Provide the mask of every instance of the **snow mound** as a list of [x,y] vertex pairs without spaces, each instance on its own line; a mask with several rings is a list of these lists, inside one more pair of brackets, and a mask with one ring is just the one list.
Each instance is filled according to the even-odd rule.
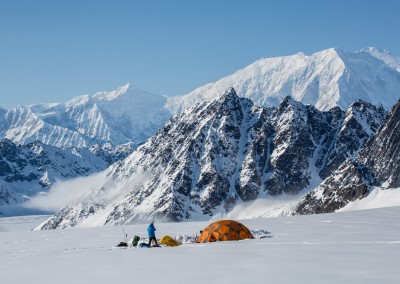
[[359,210],[379,208],[388,207],[400,206],[400,188],[390,189],[386,189],[379,187],[374,187],[372,191],[369,194],[369,195],[362,199],[359,199],[346,205],[346,206],[339,210],[337,212],[346,211]]

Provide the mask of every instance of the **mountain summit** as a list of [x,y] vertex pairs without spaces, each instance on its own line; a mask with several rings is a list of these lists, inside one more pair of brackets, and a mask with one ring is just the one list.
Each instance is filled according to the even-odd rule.
[[400,66],[400,59],[388,52],[373,48],[369,48],[358,52],[348,52],[340,49],[332,48],[308,56],[302,53],[289,56],[261,59],[234,73],[213,83],[200,87],[185,95],[172,98],[168,101],[169,108],[176,113],[197,102],[214,99],[216,95],[230,87],[234,87],[239,96],[251,99],[256,105],[269,107],[277,105],[284,97],[291,96],[294,100],[313,105],[318,109],[327,111],[336,106],[345,109],[354,101],[359,99],[377,105],[382,104],[388,111],[400,96]]
[[41,104],[17,107],[8,111],[0,111],[0,131],[0,135],[18,144],[26,144],[38,140],[46,144],[63,148],[72,147],[89,147],[95,144],[103,145],[107,143],[118,145],[129,143],[137,144],[142,143],[159,129],[171,116],[170,112],[164,108],[166,97],[145,92],[128,84],[110,92],[100,92],[91,96],[87,95],[77,97],[65,103]]

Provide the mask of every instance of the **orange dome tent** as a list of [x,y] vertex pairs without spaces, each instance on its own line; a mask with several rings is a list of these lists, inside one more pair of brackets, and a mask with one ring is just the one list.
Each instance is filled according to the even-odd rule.
[[211,242],[222,241],[226,241],[248,239],[255,239],[249,230],[249,229],[242,224],[238,222],[231,220],[222,220],[210,224],[210,225],[203,230],[199,238],[199,243]]

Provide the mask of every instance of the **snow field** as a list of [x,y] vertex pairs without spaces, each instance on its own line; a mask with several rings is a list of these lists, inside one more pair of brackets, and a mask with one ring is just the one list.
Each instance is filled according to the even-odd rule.
[[[246,220],[240,221],[252,230],[265,230],[271,233],[261,239],[205,244],[188,244],[174,248],[167,247],[154,249],[116,249],[111,247],[124,240],[123,229],[131,237],[135,234],[145,237],[147,224],[118,227],[83,228],[49,231],[21,231],[16,217],[12,220],[0,217],[0,266],[2,270],[2,283],[201,283],[256,283],[260,282],[279,283],[400,283],[398,271],[398,256],[400,252],[400,207],[387,208],[318,215]],[[174,223],[156,224],[158,239],[166,234],[173,236],[178,234],[192,235],[207,226],[209,222]],[[35,218],[32,228],[40,221]]]

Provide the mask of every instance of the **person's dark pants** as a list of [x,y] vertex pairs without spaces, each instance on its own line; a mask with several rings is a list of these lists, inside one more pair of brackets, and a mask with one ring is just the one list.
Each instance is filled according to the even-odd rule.
[[158,243],[155,237],[149,237],[149,243],[147,244],[151,245],[151,243],[154,239],[155,244],[158,246]]

